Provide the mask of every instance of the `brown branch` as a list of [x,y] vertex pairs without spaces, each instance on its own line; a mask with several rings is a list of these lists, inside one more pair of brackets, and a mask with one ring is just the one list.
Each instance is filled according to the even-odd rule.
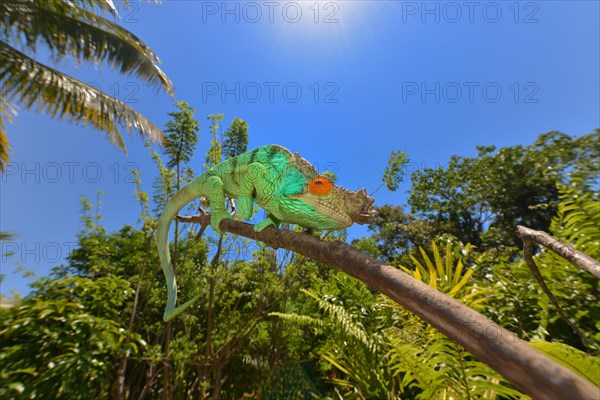
[[574,264],[579,268],[593,275],[598,279],[600,279],[600,263],[588,255],[562,242],[545,232],[535,230],[522,226],[517,226],[517,232],[521,237],[524,242],[529,241],[535,242],[546,247],[567,260]]
[[533,258],[533,243],[539,243],[552,250],[557,254],[571,262],[583,270],[588,272],[597,277],[600,277],[600,264],[588,255],[569,246],[543,231],[538,231],[519,225],[517,228],[517,232],[521,237],[523,241],[524,258],[535,278],[550,301],[559,314],[571,328],[574,333],[578,336],[583,346],[587,348],[587,341],[579,329],[576,323],[570,320],[559,304],[556,298],[547,285]]
[[[298,253],[317,261],[337,268],[371,286],[419,316],[445,334],[453,341],[462,346],[499,373],[523,392],[537,399],[564,399],[568,398],[589,399],[600,399],[600,389],[570,370],[547,357],[520,340],[513,334],[466,306],[406,274],[394,267],[386,265],[342,242],[324,242],[310,235],[269,227],[259,233],[255,232],[252,225],[230,219],[222,219],[219,229],[263,242],[274,248],[284,248]],[[207,225],[211,217],[207,215],[176,217],[182,222],[194,222]]]
[[557,299],[547,285],[533,258],[533,242],[524,239],[524,258],[532,273],[546,295],[556,310],[566,323],[570,326],[572,330],[579,338],[582,344],[587,348],[587,342],[584,336],[580,331],[575,323],[570,320],[559,304]]

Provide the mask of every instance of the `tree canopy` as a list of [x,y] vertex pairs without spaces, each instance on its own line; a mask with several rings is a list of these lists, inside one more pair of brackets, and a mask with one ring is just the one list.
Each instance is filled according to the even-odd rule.
[[464,242],[473,244],[483,250],[492,248],[517,246],[520,242],[514,228],[518,224],[541,230],[547,230],[561,200],[557,183],[566,183],[573,176],[580,176],[587,186],[596,183],[600,153],[600,130],[592,133],[575,138],[560,132],[551,132],[539,136],[533,144],[525,146],[519,145],[498,149],[494,146],[477,146],[477,157],[452,156],[443,168],[427,168],[414,172],[411,177],[412,185],[408,202],[414,215],[427,221],[438,224]]

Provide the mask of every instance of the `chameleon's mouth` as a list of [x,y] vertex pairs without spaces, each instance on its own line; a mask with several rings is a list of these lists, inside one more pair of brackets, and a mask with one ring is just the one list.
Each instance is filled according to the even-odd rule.
[[378,216],[379,212],[370,206],[364,206],[357,215],[353,216],[353,221],[359,224],[364,224],[371,223],[374,219],[374,218]]
[[368,196],[365,189],[355,192],[350,192],[346,202],[346,207],[353,222],[360,224],[367,224],[372,222],[379,213],[373,208],[374,199]]

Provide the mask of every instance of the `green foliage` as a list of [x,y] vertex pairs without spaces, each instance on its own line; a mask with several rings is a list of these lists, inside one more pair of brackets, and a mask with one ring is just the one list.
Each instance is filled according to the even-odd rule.
[[221,142],[219,137],[221,133],[221,122],[224,117],[224,114],[210,114],[207,119],[211,120],[210,130],[211,136],[211,144],[206,156],[205,167],[207,169],[221,162],[222,156],[222,149]]
[[0,353],[0,376],[3,383],[0,387],[0,397],[26,399],[41,397],[83,399],[103,397],[109,391],[115,376],[115,361],[120,355],[134,356],[144,349],[145,343],[138,334],[125,330],[120,322],[120,317],[133,293],[130,283],[114,275],[93,279],[78,277],[68,277],[60,279],[44,279],[35,284],[35,291],[10,310],[8,317],[3,319],[1,334],[3,341]]
[[183,163],[188,163],[193,155],[198,139],[197,133],[199,129],[199,121],[194,117],[195,109],[190,107],[188,103],[183,101],[178,101],[175,104],[179,111],[168,113],[173,119],[167,122],[165,132],[167,133],[164,143],[164,152],[169,158],[167,164],[167,168],[173,168],[178,166]]
[[506,385],[506,381],[491,369],[445,337],[435,336],[428,341],[421,338],[416,339],[419,344],[407,343],[401,332],[390,331],[387,336],[390,343],[389,363],[393,365],[393,370],[399,380],[403,391],[412,398],[425,400],[432,399],[458,398],[463,399],[490,398],[523,398],[520,392]]
[[[584,338],[585,344],[559,316],[533,277],[523,260],[514,261],[483,254],[479,256],[479,264],[483,266],[491,262],[491,267],[484,267],[486,280],[494,289],[488,313],[502,325],[528,340],[548,340],[559,341],[574,347],[596,354],[600,351],[600,334],[597,321],[600,317],[600,305],[597,279],[549,250],[542,248],[541,252],[534,257],[542,275],[548,286],[569,318],[576,322]],[[558,211],[552,222],[550,232],[559,239],[573,245],[578,249],[598,258],[600,238],[597,227],[599,215],[597,204],[598,194],[590,189],[583,179],[575,177],[566,185],[558,184],[561,201],[557,206]]]
[[153,184],[154,191],[152,196],[155,214],[158,214],[164,207],[172,195],[176,194],[177,188],[177,172],[167,167],[160,156],[155,150],[150,154],[157,168],[159,173]]
[[594,357],[579,350],[564,344],[556,342],[534,341],[528,343],[530,345],[566,367],[572,370],[600,388],[600,361],[599,357]]
[[275,369],[273,377],[266,382],[264,386],[260,389],[259,398],[265,400],[295,399],[312,398],[322,398],[318,387],[315,383],[314,378],[304,366],[300,364],[291,364]]
[[547,230],[560,200],[556,182],[565,182],[568,171],[574,171],[588,182],[598,173],[591,160],[599,158],[600,130],[577,139],[558,132],[551,132],[540,136],[532,145],[507,147],[496,150],[494,146],[479,146],[477,157],[452,156],[444,169],[428,168],[414,172],[411,177],[413,185],[408,202],[417,216],[438,224],[450,224],[450,232],[465,243],[470,243],[483,250],[493,249],[510,251],[512,247],[521,245],[515,230],[517,223],[534,229]]
[[336,174],[330,171],[325,171],[321,174],[326,177],[334,183],[336,182],[338,178]]
[[248,124],[243,120],[239,118],[235,118],[225,133],[225,138],[222,145],[222,152],[225,159],[228,159],[237,156],[246,152],[248,144]]
[[432,259],[424,248],[419,247],[419,251],[421,256],[421,260],[411,254],[410,258],[412,261],[413,269],[401,267],[405,272],[412,275],[416,279],[425,282],[430,286],[454,298],[459,298],[466,304],[473,308],[484,301],[486,298],[477,298],[486,294],[488,290],[478,286],[469,287],[467,285],[475,269],[469,268],[465,268],[464,260],[472,250],[472,246],[468,245],[464,246],[456,242],[452,237],[445,238],[446,246],[444,255],[440,252],[436,243],[432,241],[431,246]]
[[[389,398],[394,389],[388,385],[392,380],[391,371],[385,363],[385,347],[382,336],[374,332],[368,332],[361,321],[367,315],[375,312],[376,304],[356,304],[347,297],[346,301],[328,295],[323,299],[317,293],[303,289],[303,293],[313,300],[324,313],[324,322],[325,331],[329,337],[328,344],[319,350],[321,357],[343,375],[333,374],[329,379],[343,391],[344,398]],[[293,323],[315,325],[313,321],[304,316],[291,314],[284,318]],[[360,307],[360,313],[355,313],[356,306]],[[344,282],[339,283],[345,286]]]
[[[505,380],[486,365],[474,359],[472,355],[451,341],[431,326],[387,299],[388,306],[402,316],[400,327],[390,327],[386,332],[386,338],[391,344],[390,357],[395,373],[401,377],[403,390],[418,389],[414,398],[423,399],[455,397],[460,398],[494,398],[498,395],[504,398],[520,398],[522,394],[510,386]],[[482,310],[491,291],[473,282],[474,268],[465,266],[466,260],[470,258],[473,248],[469,245],[463,245],[452,238],[448,237],[439,240],[446,245],[444,253],[440,251],[436,242],[432,242],[430,250],[419,247],[420,257],[411,256],[411,267],[401,267],[413,277],[477,310]]]
[[[377,206],[378,215],[369,226],[369,231],[373,232],[372,236],[365,239],[375,241],[377,247],[376,256],[385,261],[394,265],[398,265],[407,260],[408,254],[420,246],[424,247],[429,245],[434,239],[445,231],[451,230],[449,224],[438,224],[425,220],[416,218],[415,216],[408,213],[400,206],[390,205]],[[358,245],[358,240],[352,244]]]
[[392,191],[396,191],[398,189],[399,183],[404,181],[402,166],[410,161],[409,158],[408,153],[401,151],[392,151],[390,156],[388,160],[388,164],[385,169],[383,177],[383,180],[388,190]]
[[[427,399],[440,398],[521,398],[522,394],[508,385],[504,379],[432,327],[384,296],[372,293],[362,284],[342,274],[336,274],[319,289],[321,295],[312,290],[302,290],[322,311],[322,318],[294,313],[273,313],[290,325],[310,328],[325,335],[328,339],[317,351],[328,365],[321,366],[344,398],[354,399],[406,398]],[[474,308],[481,308],[489,291],[472,282],[473,270],[464,265],[472,250],[471,246],[463,246],[450,238],[443,240],[446,250],[442,253],[434,241],[428,250],[420,249],[420,258],[412,257],[412,266],[403,268],[416,278]]]
[[552,220],[551,231],[558,237],[571,244],[579,250],[584,252],[593,258],[600,259],[600,209],[599,205],[600,199],[599,192],[589,190],[585,190],[585,184],[581,178],[573,178],[568,185],[559,185],[559,194],[562,201],[558,206],[557,216]]

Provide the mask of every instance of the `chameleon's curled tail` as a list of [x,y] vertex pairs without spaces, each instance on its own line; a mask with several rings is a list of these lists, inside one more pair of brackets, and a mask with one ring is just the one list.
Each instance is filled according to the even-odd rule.
[[188,203],[202,195],[202,183],[198,178],[184,187],[175,194],[166,205],[159,220],[156,233],[158,252],[163,272],[166,280],[168,295],[166,308],[163,317],[164,321],[169,321],[186,309],[194,302],[198,299],[200,295],[196,296],[179,307],[175,307],[177,298],[177,286],[170,254],[168,240],[169,229],[171,222],[176,216],[179,210]]

